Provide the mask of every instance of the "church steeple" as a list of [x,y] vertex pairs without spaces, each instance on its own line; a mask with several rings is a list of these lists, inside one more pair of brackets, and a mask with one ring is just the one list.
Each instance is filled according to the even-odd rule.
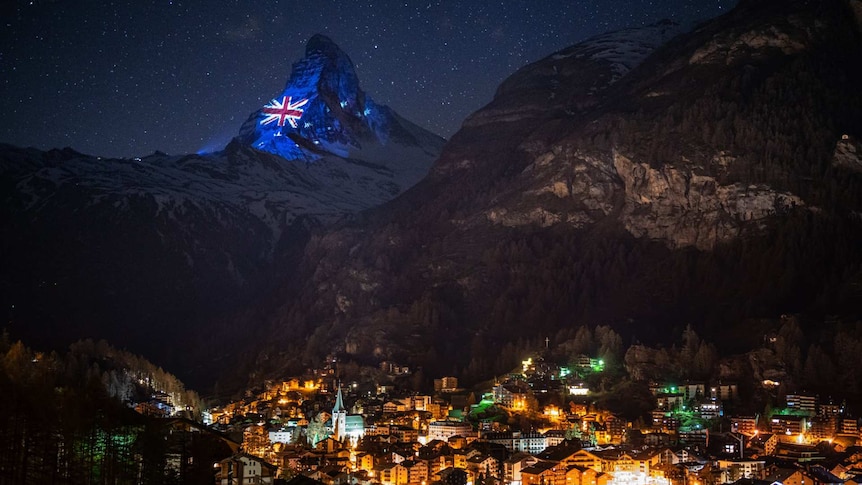
[[336,400],[332,411],[333,433],[334,438],[338,441],[343,441],[346,436],[346,431],[347,411],[344,405],[340,382],[339,382],[337,391]]
[[333,409],[332,414],[336,416],[336,413],[346,413],[346,409],[343,403],[343,398],[341,389],[340,382],[339,382],[337,390],[336,400]]

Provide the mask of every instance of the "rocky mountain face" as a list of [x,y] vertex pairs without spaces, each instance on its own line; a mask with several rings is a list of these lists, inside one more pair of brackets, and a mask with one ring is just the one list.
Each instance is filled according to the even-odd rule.
[[746,319],[792,312],[854,314],[862,280],[860,265],[862,190],[856,141],[862,122],[860,1],[742,1],[733,11],[664,43],[677,27],[668,23],[598,37],[554,54],[520,70],[503,82],[492,103],[466,119],[426,178],[401,197],[338,229],[316,234],[306,249],[297,286],[285,287],[283,304],[270,323],[279,343],[263,353],[254,368],[277,370],[333,352],[358,360],[393,359],[424,368],[430,374],[455,373],[475,380],[514,367],[519,350],[549,339],[560,346],[582,325],[610,324],[627,338],[659,342],[691,322],[705,336],[726,346],[761,337],[744,332]]
[[0,145],[0,232],[0,296],[10,332],[41,347],[63,345],[80,338],[103,338],[185,372],[177,371],[194,381],[193,366],[212,372],[219,368],[211,360],[222,354],[226,365],[232,352],[254,337],[253,326],[237,334],[229,324],[231,316],[269,295],[273,285],[291,277],[311,229],[390,200],[423,177],[445,141],[407,121],[385,106],[374,104],[361,90],[350,59],[329,39],[317,35],[308,42],[307,56],[296,64],[283,96],[307,99],[305,105],[289,109],[267,124],[266,108],[251,115],[238,136],[220,153],[174,156],[158,153],[136,159],[109,159],[81,154],[70,149],[43,151]]

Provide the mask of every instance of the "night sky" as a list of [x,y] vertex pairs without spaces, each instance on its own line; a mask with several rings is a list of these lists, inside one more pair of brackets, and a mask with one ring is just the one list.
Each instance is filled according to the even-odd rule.
[[354,61],[363,89],[377,102],[389,105],[403,116],[448,138],[468,115],[489,101],[500,82],[521,66],[594,35],[668,18],[687,23],[725,13],[736,0],[606,0],[408,1],[260,0],[160,1],[6,0],[0,5],[0,142],[45,149],[68,146],[93,155],[134,157],[160,150],[174,154],[218,150],[233,137],[246,117],[282,91],[293,63],[302,57],[307,39],[317,32],[330,36]]

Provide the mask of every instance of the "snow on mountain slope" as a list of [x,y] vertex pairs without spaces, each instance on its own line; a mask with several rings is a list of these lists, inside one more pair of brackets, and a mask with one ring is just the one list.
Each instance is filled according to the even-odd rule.
[[[171,215],[192,206],[221,205],[243,208],[264,222],[271,229],[273,238],[277,240],[282,229],[300,216],[309,216],[323,223],[331,222],[340,216],[380,204],[396,196],[415,173],[401,174],[383,165],[374,165],[358,160],[323,156],[313,163],[289,161],[233,143],[224,152],[202,155],[172,156],[156,154],[138,159],[105,159],[78,154],[60,163],[47,165],[20,175],[15,182],[15,191],[21,198],[22,210],[33,213],[50,204],[62,186],[73,186],[90,194],[87,206],[98,203],[107,196],[121,196],[116,204],[125,205],[132,196],[150,197],[157,207],[154,215]],[[29,166],[35,165],[34,158],[28,158]]]
[[638,65],[657,48],[682,31],[681,26],[674,22],[666,20],[640,28],[631,28],[599,35],[550,56],[553,61],[569,57],[588,57],[593,60],[604,60],[610,62],[615,75],[609,82],[614,82]]
[[275,154],[289,160],[298,160],[313,163],[332,155],[345,158],[362,160],[387,169],[397,176],[399,185],[413,185],[427,173],[429,158],[436,158],[442,148],[443,140],[399,116],[387,107],[376,103],[360,87],[353,63],[347,55],[329,38],[319,34],[312,37],[307,44],[305,57],[293,65],[291,75],[283,92],[249,117],[242,127],[237,141],[259,150]]
[[643,61],[653,51],[681,32],[683,28],[675,22],[665,20],[651,25],[602,34],[552,54],[541,60],[523,67],[503,82],[498,89],[492,102],[469,117],[465,123],[467,127],[500,122],[520,122],[551,117],[564,113],[574,113],[594,106],[598,101],[599,95]]
[[111,159],[77,153],[71,149],[43,151],[0,144],[0,253],[0,307],[14,310],[8,319],[10,330],[38,346],[64,346],[83,335],[106,339],[161,361],[171,355],[176,366],[186,366],[192,357],[178,350],[181,344],[163,346],[151,338],[152,332],[164,332],[179,341],[190,341],[195,335],[208,334],[217,344],[229,341],[233,350],[239,346],[228,325],[215,332],[211,327],[269,297],[275,281],[291,278],[312,228],[387,202],[420,180],[440,153],[444,140],[377,104],[362,92],[351,60],[329,39],[316,35],[308,43],[307,56],[296,63],[285,93],[250,117],[237,136],[223,151],[198,155],[167,155],[159,152],[135,159]]
[[15,191],[24,211],[35,212],[50,202],[60,186],[71,185],[90,192],[89,206],[109,195],[118,196],[117,205],[128,203],[124,197],[139,196],[151,198],[157,206],[156,214],[172,214],[192,206],[221,205],[248,212],[269,226],[275,243],[282,229],[302,215],[323,223],[386,202],[420,180],[441,151],[444,140],[406,120],[387,107],[375,104],[361,89],[351,60],[329,39],[318,34],[309,40],[305,57],[295,64],[282,98],[295,99],[288,106],[300,106],[271,116],[265,107],[248,117],[238,136],[224,151],[200,155],[169,156],[158,152],[146,157],[131,159],[107,159],[79,154],[69,149],[47,152],[9,147],[0,150],[0,174],[14,179]]

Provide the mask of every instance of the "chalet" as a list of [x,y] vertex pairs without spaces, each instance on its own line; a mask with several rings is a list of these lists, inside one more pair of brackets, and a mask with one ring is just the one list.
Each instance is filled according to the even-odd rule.
[[409,472],[407,468],[400,463],[384,463],[375,467],[375,475],[379,480],[382,485],[406,485],[409,481]]
[[527,453],[519,452],[509,457],[504,463],[504,477],[505,483],[513,483],[517,485],[521,483],[521,470],[534,464],[538,461],[535,457]]
[[626,420],[618,416],[610,415],[605,421],[609,442],[620,443],[624,437],[628,424]]
[[740,479],[762,479],[766,472],[765,461],[759,460],[733,459],[735,460],[720,460],[716,463],[720,474],[720,483],[725,483],[734,482]]
[[558,463],[542,461],[538,462],[521,470],[521,483],[524,485],[565,485],[565,473],[560,473],[562,468]]
[[682,460],[680,456],[670,448],[665,447],[663,448],[658,448],[656,452],[659,456],[659,462],[663,464],[669,464],[674,465],[679,464]]
[[560,463],[564,465],[582,465],[579,458],[575,457],[583,451],[578,445],[565,442],[559,445],[550,447],[547,448],[540,453],[536,454],[536,456],[539,460]]
[[817,447],[809,445],[790,443],[779,443],[777,447],[776,446],[775,456],[788,460],[792,460],[801,463],[823,460],[825,458]]
[[845,481],[832,473],[826,468],[820,465],[814,465],[806,468],[807,474],[811,479],[814,485],[843,485]]
[[844,418],[839,421],[839,435],[844,435],[849,436],[858,437],[859,433],[858,426],[858,421],[854,418]]
[[418,430],[413,429],[405,426],[390,426],[389,430],[390,442],[407,443],[413,443],[418,441]]
[[445,468],[433,477],[432,480],[441,482],[447,485],[467,485],[468,474],[465,470],[456,468]]
[[315,450],[320,451],[326,453],[333,453],[344,448],[344,444],[333,437],[331,435],[325,439],[318,442],[315,446]]
[[585,468],[589,468],[599,472],[604,472],[606,467],[605,462],[601,457],[594,453],[584,450],[578,450],[569,457],[566,461],[566,465],[573,465]]
[[731,431],[743,434],[750,437],[756,434],[757,428],[757,416],[734,416],[730,418],[731,424]]
[[412,401],[411,403],[407,403],[402,400],[398,399],[394,399],[384,403],[382,412],[392,414],[400,412],[405,412],[411,410],[412,406]]
[[375,460],[374,454],[369,453],[361,452],[355,454],[355,464],[357,468],[368,471],[372,471],[374,466]]
[[408,483],[421,483],[427,481],[429,477],[429,467],[426,461],[420,460],[407,460],[401,463],[401,466],[407,469],[408,477]]
[[322,483],[325,485],[348,485],[350,482],[350,478],[344,467],[335,465],[327,465],[316,470],[307,476]]
[[803,416],[787,415],[773,415],[770,421],[771,431],[773,434],[784,435],[790,435],[794,436],[805,432],[807,428],[806,424],[807,418]]
[[612,476],[610,474],[599,472],[589,468],[584,468],[573,465],[566,468],[565,475],[565,481],[566,485],[606,485],[612,480]]
[[486,477],[490,476],[499,479],[500,473],[499,474],[500,464],[496,458],[488,455],[477,454],[467,459],[467,470],[471,472],[476,476],[483,473]]
[[796,468],[774,468],[765,478],[765,480],[770,482],[774,485],[803,485],[812,483],[810,479],[806,480],[806,475],[802,469]]
[[524,383],[508,383],[504,384],[499,384],[493,388],[493,394],[494,402],[503,406],[515,409],[522,409],[526,407],[526,403],[528,399],[532,394],[528,386]]
[[651,466],[659,464],[661,455],[657,452],[649,453],[638,453],[627,451],[613,450],[610,450],[596,453],[602,460],[602,471],[613,473],[623,472],[649,474]]
[[810,419],[809,424],[809,433],[811,437],[820,440],[824,440],[829,439],[836,435],[837,431],[837,418],[817,416]]
[[429,469],[429,475],[435,475],[442,470],[449,467],[453,467],[453,459],[451,453],[445,453],[439,452],[432,455],[426,455],[425,461],[427,461]]
[[692,430],[678,431],[679,440],[687,445],[700,446],[706,446],[709,440],[709,429],[690,429]]
[[644,444],[648,446],[669,446],[675,441],[672,436],[668,433],[662,432],[654,432],[643,435]]
[[394,463],[401,463],[411,458],[415,455],[412,451],[405,448],[395,448],[391,453],[391,461]]
[[763,455],[774,455],[776,451],[779,441],[778,435],[772,434],[757,434],[749,441],[749,447]]
[[472,425],[469,423],[452,420],[443,420],[441,421],[434,421],[428,424],[428,439],[446,441],[452,437],[457,435],[462,436],[466,436],[473,435]]
[[260,484],[272,484],[277,470],[276,466],[268,463],[262,459],[245,453],[240,453],[232,456],[221,461],[216,464],[216,484],[223,485]]
[[438,379],[434,379],[434,390],[438,392],[452,392],[458,390],[458,379],[455,377],[447,377],[449,376]]
[[538,433],[504,432],[506,433],[487,433],[481,437],[486,441],[503,445],[509,452],[526,452],[531,454],[535,454],[539,453],[546,448],[560,443],[563,439],[556,436],[551,430],[544,434]]

